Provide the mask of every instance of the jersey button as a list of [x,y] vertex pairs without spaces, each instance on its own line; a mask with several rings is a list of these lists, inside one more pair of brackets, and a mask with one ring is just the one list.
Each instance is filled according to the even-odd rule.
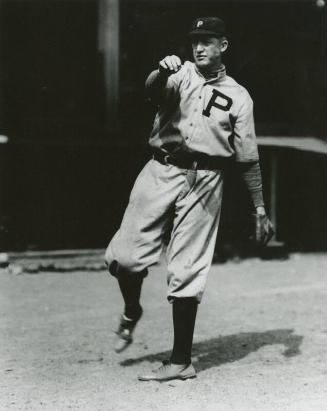
[[199,96],[199,99],[203,98],[201,97],[203,96]]

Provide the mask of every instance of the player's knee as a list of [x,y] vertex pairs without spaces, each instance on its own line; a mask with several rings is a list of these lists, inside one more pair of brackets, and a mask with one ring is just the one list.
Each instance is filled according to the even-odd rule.
[[105,264],[106,264],[109,269],[110,269],[110,267],[114,259],[112,254],[110,244],[106,250],[104,257]]
[[140,261],[129,254],[124,253],[123,250],[116,252],[114,257],[113,255],[109,246],[105,254],[105,261],[109,271],[112,275],[116,277],[120,275],[121,273],[126,272],[147,272],[142,265],[141,267]]
[[115,277],[117,277],[118,276],[120,264],[118,262],[116,256],[113,255],[111,248],[111,246],[109,245],[105,253],[104,259],[108,269],[109,273]]
[[140,263],[138,259],[133,257],[132,255],[122,252],[117,255],[117,260],[119,264],[120,269],[124,271],[132,272],[136,272],[140,271]]

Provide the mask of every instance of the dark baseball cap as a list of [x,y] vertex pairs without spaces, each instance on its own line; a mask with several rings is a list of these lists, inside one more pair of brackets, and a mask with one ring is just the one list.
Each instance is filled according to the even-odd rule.
[[190,32],[189,31],[189,36],[204,35],[209,35],[219,37],[226,35],[226,29],[225,24],[223,20],[217,17],[203,17],[201,18],[197,18],[192,24]]

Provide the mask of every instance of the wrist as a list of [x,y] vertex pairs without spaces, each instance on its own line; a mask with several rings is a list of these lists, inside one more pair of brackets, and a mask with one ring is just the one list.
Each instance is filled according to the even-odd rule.
[[158,76],[160,79],[167,80],[169,76],[170,73],[169,73],[165,70],[159,68],[157,69],[158,75]]
[[261,215],[266,215],[265,207],[263,206],[257,206],[256,209],[256,214]]

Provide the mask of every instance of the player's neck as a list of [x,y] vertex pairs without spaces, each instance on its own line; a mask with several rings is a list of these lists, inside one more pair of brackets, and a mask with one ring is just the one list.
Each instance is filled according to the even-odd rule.
[[212,68],[213,67],[207,68],[203,68],[199,69],[200,73],[206,78],[204,79],[209,79],[218,77],[219,72],[223,71],[225,68],[223,64],[221,62],[218,67]]

